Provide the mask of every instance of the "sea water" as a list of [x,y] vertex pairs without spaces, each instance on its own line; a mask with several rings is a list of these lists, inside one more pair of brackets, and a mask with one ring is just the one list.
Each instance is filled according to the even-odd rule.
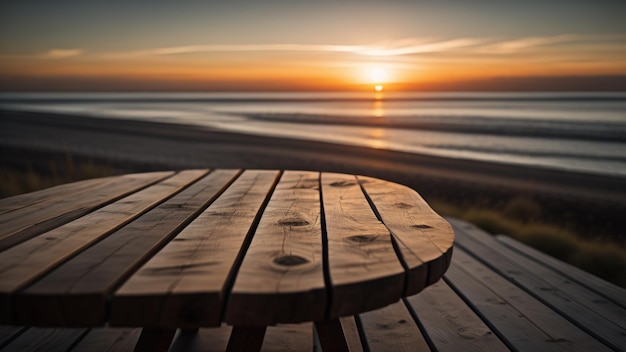
[[73,114],[87,117],[102,117],[197,125],[236,132],[346,144],[455,158],[479,160],[590,173],[626,176],[626,93],[403,93],[397,92],[363,93],[0,93],[0,108]]

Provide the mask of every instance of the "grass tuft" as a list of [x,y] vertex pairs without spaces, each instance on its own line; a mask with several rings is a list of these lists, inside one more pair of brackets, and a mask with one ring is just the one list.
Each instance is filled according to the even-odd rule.
[[116,175],[120,172],[111,167],[104,165],[97,165],[93,160],[77,161],[70,154],[66,154],[64,162],[60,166],[56,163],[50,161],[46,167],[38,169],[34,169],[31,164],[24,167],[0,167],[0,198],[2,198],[35,191],[51,187],[57,185],[86,179]]
[[541,213],[541,206],[531,200],[519,198],[514,198],[498,211],[485,208],[480,205],[462,208],[439,200],[430,202],[434,210],[441,214],[460,218],[473,224],[492,234],[502,234],[510,236],[519,241],[622,287],[626,287],[626,249],[623,244],[608,241],[602,242],[586,240],[582,235],[573,232],[555,224],[541,222],[534,219]]

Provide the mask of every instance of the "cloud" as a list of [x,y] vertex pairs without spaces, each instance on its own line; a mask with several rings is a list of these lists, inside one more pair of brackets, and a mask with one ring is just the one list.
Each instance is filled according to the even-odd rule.
[[486,53],[497,53],[502,54],[519,52],[533,47],[557,44],[567,42],[577,41],[579,38],[573,35],[560,35],[562,36],[546,37],[532,37],[520,38],[501,42],[481,47],[477,52]]
[[83,53],[83,49],[52,49],[47,52],[43,57],[46,58],[57,59],[61,59],[80,55]]
[[22,54],[0,54],[0,60],[47,60],[51,59],[55,60],[78,56],[84,54],[84,50],[80,49],[52,49],[42,53]]
[[472,38],[459,38],[447,40],[430,42],[425,42],[418,40],[411,41],[406,39],[396,43],[386,43],[383,45],[366,48],[357,52],[360,54],[370,56],[399,56],[426,53],[452,51],[461,48],[478,45],[484,42],[484,39]]
[[273,51],[278,52],[355,52],[361,49],[361,46],[341,45],[308,44],[222,44],[220,45],[196,45],[156,48],[138,51],[109,54],[113,57],[138,56],[150,56],[169,55],[199,53],[224,52],[269,52]]
[[194,45],[158,48],[128,52],[112,53],[105,56],[112,58],[137,57],[201,53],[228,52],[315,52],[348,53],[367,56],[398,56],[422,53],[447,51],[479,44],[484,42],[484,39],[468,38],[461,38],[438,41],[429,41],[425,39],[411,38],[392,42],[388,42],[371,45],[344,45],[322,44],[292,44],[288,43],[274,44],[246,44]]
[[107,60],[122,60],[134,58],[145,58],[161,56],[211,53],[266,52],[341,53],[365,57],[383,57],[396,60],[410,59],[414,56],[431,53],[449,53],[470,55],[475,54],[486,54],[507,55],[559,44],[566,44],[571,48],[581,52],[593,45],[603,45],[615,48],[616,43],[622,43],[626,40],[626,36],[619,34],[596,34],[592,35],[564,34],[563,35],[539,37],[523,37],[510,39],[492,38],[487,37],[477,38],[468,37],[435,39],[431,38],[406,38],[397,40],[358,45],[273,43],[269,44],[207,44],[176,46],[117,52],[93,53],[86,54],[81,48],[63,49],[55,48],[43,53],[19,55],[9,54],[0,54],[0,59],[63,59],[79,56],[88,56],[92,58]]

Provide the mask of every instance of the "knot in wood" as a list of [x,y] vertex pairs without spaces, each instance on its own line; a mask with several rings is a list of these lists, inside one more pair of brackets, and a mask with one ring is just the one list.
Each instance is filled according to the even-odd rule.
[[415,206],[402,202],[399,203],[393,204],[397,207],[401,209],[413,208]]
[[288,266],[295,266],[307,263],[310,261],[300,256],[294,255],[284,255],[286,256],[281,256],[274,259],[274,263],[281,265]]
[[279,221],[279,224],[283,226],[302,226],[309,225],[309,222],[301,218],[286,218],[288,219],[283,219]]
[[379,236],[377,235],[356,235],[354,236],[350,236],[346,238],[349,240],[355,242],[363,243],[364,242],[372,242],[378,239]]
[[356,184],[356,182],[350,181],[338,181],[330,183],[330,186],[335,187],[348,187],[355,186]]
[[428,229],[432,228],[432,226],[425,224],[416,224],[418,225],[413,225],[412,227],[420,229]]

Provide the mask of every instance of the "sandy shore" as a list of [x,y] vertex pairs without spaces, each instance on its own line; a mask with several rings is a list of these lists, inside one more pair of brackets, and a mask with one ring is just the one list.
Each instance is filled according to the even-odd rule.
[[28,162],[37,164],[54,154],[70,153],[74,156],[110,163],[129,171],[193,168],[260,168],[303,169],[352,173],[377,177],[409,185],[419,191],[426,199],[433,198],[449,200],[461,205],[468,199],[485,199],[485,203],[497,207],[499,202],[521,194],[544,203],[552,213],[552,217],[576,218],[586,213],[593,219],[584,227],[615,222],[616,229],[626,208],[626,179],[587,174],[436,157],[391,151],[290,139],[255,136],[220,131],[199,127],[35,113],[0,111],[0,149],[2,166],[8,166]]

